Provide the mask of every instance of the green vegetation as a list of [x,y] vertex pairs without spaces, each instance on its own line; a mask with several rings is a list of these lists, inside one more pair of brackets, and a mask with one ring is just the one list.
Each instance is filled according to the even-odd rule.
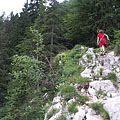
[[99,70],[100,74],[101,77],[103,73],[103,68],[100,68],[100,72]]
[[87,101],[89,101],[89,97],[87,96],[80,95],[78,99],[76,100],[79,102],[81,103],[79,104],[83,104]]
[[56,119],[58,120],[67,120],[66,117],[67,116],[63,114],[58,118]]
[[91,62],[92,58],[92,55],[87,53],[87,56],[88,60],[86,61]]
[[92,77],[94,80],[99,79],[100,75],[98,74],[93,74]]
[[97,91],[96,92],[96,96],[99,97],[100,95],[107,96],[107,93],[103,93],[105,92],[101,90],[101,88]]
[[67,82],[70,83],[78,83],[78,84],[82,83],[86,83],[90,82],[90,79],[88,78],[83,78],[83,77],[79,75],[75,75],[71,77],[69,77]]
[[70,113],[74,113],[78,112],[77,106],[77,102],[72,102],[72,103],[68,105],[68,112]]
[[74,86],[71,86],[67,84],[63,85],[65,86],[60,87],[59,91],[60,90],[61,91],[61,95],[64,96],[65,100],[67,100],[67,101],[71,99],[77,95],[78,95],[78,94]]
[[59,109],[57,109],[53,108],[47,115],[47,119],[49,120],[52,116],[59,112]]
[[109,73],[108,75],[104,77],[104,79],[111,80],[111,81],[115,87],[118,87],[117,77],[115,73]]
[[116,44],[114,50],[114,52],[116,56],[120,55],[120,30],[116,30],[115,33],[115,38]]
[[110,120],[110,118],[108,114],[103,108],[103,104],[101,103],[91,103],[93,104],[89,104],[89,108],[90,107],[100,114],[101,116],[101,118],[102,116],[104,120],[107,120],[105,119]]
[[[120,0],[103,1],[97,0],[65,0],[64,2],[60,3],[55,0],[50,0],[51,2],[47,7],[46,4],[49,0],[29,0],[31,1],[26,0],[25,6],[21,10],[20,14],[13,14],[13,12],[8,16],[6,17],[4,12],[0,17],[0,94],[0,120],[32,120],[37,119],[44,120],[45,108],[46,103],[50,103],[55,94],[58,92],[57,86],[61,87],[67,84],[74,83],[84,83],[89,82],[89,79],[80,77],[80,72],[86,68],[78,63],[81,60],[85,61],[80,57],[87,51],[90,46],[96,48],[96,54],[99,50],[96,42],[97,30],[102,27],[109,36],[113,44],[109,43],[109,48],[113,50],[114,44],[117,44],[114,50],[116,55],[119,55],[120,51],[120,33],[119,28],[120,24],[119,19],[120,14],[119,10],[120,6]],[[72,89],[72,93],[67,93],[63,95],[68,100],[75,96],[81,96],[75,92],[73,88],[69,88]],[[117,82],[113,77],[112,81],[115,86],[117,86]],[[89,62],[90,62],[92,58],[90,54],[87,55]]]

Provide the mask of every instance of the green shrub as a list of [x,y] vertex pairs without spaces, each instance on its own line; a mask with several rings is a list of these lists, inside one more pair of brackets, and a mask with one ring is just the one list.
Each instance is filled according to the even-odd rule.
[[90,79],[88,78],[83,78],[83,77],[79,75],[75,75],[73,76],[68,78],[68,81],[71,83],[86,83],[90,82]]
[[59,112],[59,109],[53,108],[47,115],[48,120],[54,115]]
[[116,56],[120,55],[120,30],[115,30],[114,33],[115,33],[114,36],[116,43],[114,50]]
[[99,79],[100,75],[98,74],[93,74],[92,77],[94,80]]
[[110,120],[109,114],[103,109],[103,104],[101,103],[91,103],[93,104],[89,104],[89,108],[90,107],[100,114],[101,116],[101,118],[102,116],[104,120],[107,120],[105,119]]
[[117,77],[115,73],[109,73],[108,75],[103,78],[106,79],[111,80],[111,81],[115,87],[118,87]]
[[62,114],[59,118],[56,119],[59,120],[67,120],[66,117],[67,116]]
[[79,74],[80,76],[80,73],[83,67],[79,65],[69,64],[63,67],[63,73],[65,77],[69,77],[74,75],[75,74]]
[[89,97],[87,96],[80,95],[78,100],[76,101],[78,101],[82,104],[83,104],[87,101],[89,101]]
[[29,113],[29,115],[28,115],[26,120],[42,120],[44,118],[44,114],[46,114],[42,111],[36,111]]
[[114,51],[115,55],[118,56],[120,55],[120,46],[118,41],[115,46]]
[[60,88],[61,94],[61,95],[65,97],[65,100],[69,100],[75,96],[78,95],[74,86],[71,86],[67,84],[66,84]]
[[100,68],[100,72],[99,70],[101,76],[103,73],[103,68]]
[[100,95],[107,96],[106,92],[105,94],[104,91],[101,90],[101,88],[97,91],[96,92],[96,96],[98,97]]
[[92,55],[87,53],[88,62],[91,62],[92,58]]
[[78,112],[77,106],[77,102],[72,102],[72,103],[68,105],[68,112],[70,113],[74,113]]

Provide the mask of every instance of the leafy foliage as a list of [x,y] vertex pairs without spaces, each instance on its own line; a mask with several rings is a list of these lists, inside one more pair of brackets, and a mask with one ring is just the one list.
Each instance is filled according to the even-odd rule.
[[66,101],[67,99],[67,101],[76,96],[77,95],[79,94],[77,93],[75,88],[76,87],[72,86],[66,84],[60,88],[61,93],[62,97],[63,95]]
[[114,49],[115,54],[116,56],[120,55],[120,30],[116,30],[115,32],[115,36],[114,36],[116,40],[116,45]]
[[112,80],[110,81],[114,84],[113,85],[117,87],[118,86],[117,77],[115,73],[109,73],[108,75],[103,78],[105,79]]
[[72,103],[68,105],[68,112],[70,113],[74,113],[78,112],[77,106],[77,102],[72,102]]
[[[30,4],[26,3],[20,14],[13,15],[12,11],[9,17],[5,18],[5,14],[0,16],[0,89],[0,104],[1,110],[0,119],[7,120],[18,120],[43,119],[45,111],[44,106],[48,101],[50,102],[56,90],[55,87],[60,85],[61,83],[68,84],[75,82],[76,83],[82,83],[89,82],[89,79],[80,77],[80,72],[84,70],[84,66],[79,65],[79,61],[88,48],[86,47],[82,47],[81,45],[96,47],[96,40],[97,30],[102,27],[109,36],[113,44],[110,44],[108,49],[114,49],[114,43],[116,43],[116,46],[114,50],[116,55],[119,55],[119,37],[120,39],[119,31],[120,21],[119,23],[120,9],[120,1],[116,0],[83,0],[72,0],[66,1],[59,3],[55,0],[50,0],[50,5],[47,7],[44,0],[32,0],[28,3]],[[69,99],[73,97],[76,93],[72,87],[73,91],[72,95],[70,94],[65,95]],[[117,82],[115,76],[112,78],[109,76],[115,86],[117,86]],[[89,98],[82,98],[82,96],[80,101],[84,101]],[[65,52],[61,52],[67,49],[67,48],[72,49]],[[90,55],[87,55],[89,60],[92,59]],[[54,56],[56,56],[53,63],[52,62]]]
[[110,118],[108,114],[103,108],[103,104],[101,103],[91,103],[93,104],[89,104],[89,108],[90,107],[99,113],[103,118],[105,120],[107,119],[110,120]]
[[[8,95],[7,100],[10,102],[6,105],[8,106],[8,111],[9,115],[11,112],[11,117],[16,119],[19,115],[19,117],[21,116],[20,113],[22,113],[24,110],[24,114],[26,113],[27,115],[27,111],[30,111],[32,108],[32,106],[27,105],[27,106],[24,104],[26,106],[19,108],[21,104],[25,101],[31,100],[33,96],[31,95],[38,94],[36,93],[40,91],[39,90],[38,86],[40,82],[41,82],[43,77],[43,73],[44,63],[33,58],[31,58],[27,56],[17,56],[17,55],[13,57],[13,62],[12,67],[13,65],[12,72],[12,80],[9,82],[8,87]],[[37,100],[33,100],[34,102]],[[38,97],[37,99],[39,99]],[[28,109],[27,108],[28,106]],[[13,113],[15,114],[12,114]]]
[[47,115],[47,119],[49,119],[54,115],[59,112],[59,109],[57,109],[53,108]]
[[66,116],[63,114],[58,118],[56,119],[58,120],[66,120]]
[[96,92],[96,96],[99,97],[100,95],[107,96],[107,93],[106,93],[100,89],[97,91]]

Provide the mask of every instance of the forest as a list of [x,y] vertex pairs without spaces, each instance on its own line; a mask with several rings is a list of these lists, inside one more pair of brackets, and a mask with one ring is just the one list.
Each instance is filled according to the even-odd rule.
[[[97,48],[97,35],[100,28],[104,29],[105,33],[109,35],[110,39],[113,44],[120,44],[119,37],[120,39],[120,0],[64,0],[64,2],[60,3],[55,0],[31,0],[30,3],[26,3],[20,13],[14,15],[12,11],[10,15],[5,18],[5,16],[3,13],[0,17],[0,120],[39,120],[44,120],[44,116],[46,111],[46,103],[48,106],[53,97],[56,93],[56,85],[62,82],[61,77],[61,73],[60,69],[57,69],[55,64],[52,64],[54,58],[57,54],[66,50],[72,49],[76,45],[82,45]],[[49,5],[47,4],[49,1]]]

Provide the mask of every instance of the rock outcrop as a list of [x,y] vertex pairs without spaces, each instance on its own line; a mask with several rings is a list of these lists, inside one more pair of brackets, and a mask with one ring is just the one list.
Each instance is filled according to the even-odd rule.
[[[75,101],[75,98],[73,98],[68,101],[67,101],[66,105],[64,105],[64,101],[61,95],[58,95],[58,96],[54,98],[53,103],[55,103],[55,105],[52,105],[46,114],[44,120],[59,120],[59,119],[61,115],[66,116],[66,119],[64,120],[106,120],[98,114],[97,111],[96,111],[89,107],[89,104],[94,103],[102,103],[103,105],[104,110],[108,112],[110,118],[107,119],[110,120],[120,120],[120,58],[119,56],[115,56],[114,53],[114,52],[105,53],[107,54],[104,56],[100,56],[100,53],[94,53],[94,49],[90,47],[84,55],[83,53],[82,60],[80,58],[79,64],[85,67],[84,71],[83,71],[80,73],[82,77],[88,78],[92,81],[90,82],[87,90],[83,88],[79,90],[77,89],[79,85],[80,84],[73,84],[77,90],[80,94],[85,95],[89,97],[89,101],[87,101],[83,104],[79,105],[76,106],[77,110],[75,113],[69,113],[68,110],[68,105]],[[47,117],[49,112],[55,108],[59,109],[59,111],[50,118],[48,119]],[[106,77],[111,73],[115,75],[116,75],[116,80],[114,84],[114,81],[110,77]],[[92,58],[92,59],[89,60],[88,55],[90,56],[91,54]]]

